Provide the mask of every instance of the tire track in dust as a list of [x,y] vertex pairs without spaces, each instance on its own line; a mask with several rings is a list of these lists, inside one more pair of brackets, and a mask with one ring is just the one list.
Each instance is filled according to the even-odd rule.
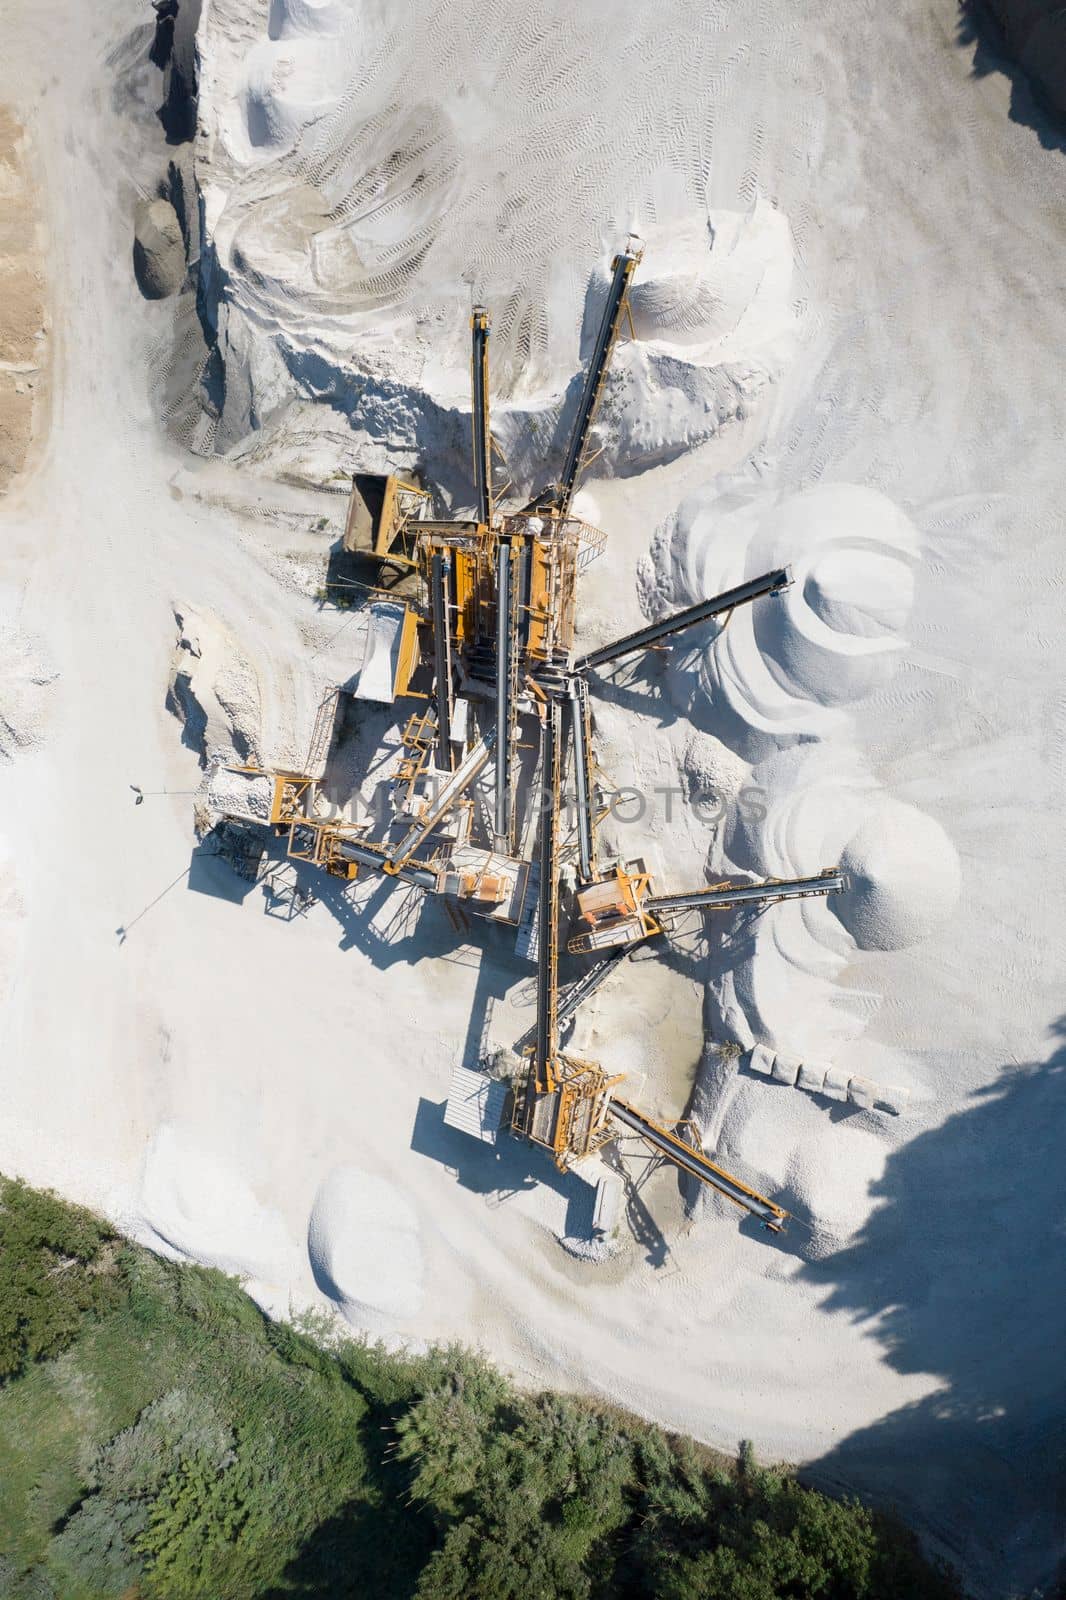
[[[241,305],[308,331],[324,316],[352,323],[388,307],[429,318],[451,307],[464,276],[481,296],[522,301],[494,331],[496,365],[505,391],[524,370],[548,370],[579,314],[588,267],[626,226],[707,202],[708,173],[718,165],[734,205],[748,205],[781,154],[770,152],[764,127],[750,116],[774,62],[787,57],[791,33],[763,0],[758,9],[757,46],[739,36],[730,7],[714,5],[694,24],[686,0],[670,0],[655,11],[625,4],[613,15],[573,13],[545,0],[518,14],[501,4],[448,1],[410,6],[402,23],[367,37],[365,20],[353,16],[344,35],[328,46],[350,70],[350,81],[331,110],[303,130],[292,149],[267,160],[259,147],[253,169],[212,150],[234,224],[223,263]],[[285,232],[287,199],[302,184],[320,194],[324,221],[353,245],[331,282],[326,265],[308,282],[303,234]],[[745,112],[716,134],[713,105],[724,97]],[[207,24],[206,50],[228,7],[221,0]],[[433,62],[433,72],[412,82],[413,61]],[[372,237],[374,260],[357,267],[365,239]],[[803,156],[793,139],[789,165]],[[675,49],[680,28],[687,48]]]

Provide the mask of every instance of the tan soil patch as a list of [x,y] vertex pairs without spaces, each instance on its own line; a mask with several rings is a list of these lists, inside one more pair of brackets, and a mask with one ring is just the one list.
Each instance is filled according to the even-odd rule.
[[43,275],[40,268],[38,219],[34,191],[26,169],[21,126],[8,111],[0,106],[0,494],[24,465],[33,436],[35,409],[46,355]]

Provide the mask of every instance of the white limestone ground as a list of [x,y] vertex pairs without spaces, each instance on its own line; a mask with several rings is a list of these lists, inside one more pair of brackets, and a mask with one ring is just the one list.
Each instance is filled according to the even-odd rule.
[[[134,0],[104,0],[79,21],[78,50],[57,49],[70,13],[49,0],[6,23],[0,97],[26,123],[48,228],[54,411],[49,437],[3,501],[5,651],[18,665],[0,696],[4,993],[0,1166],[105,1208],[152,1243],[238,1271],[272,1310],[326,1305],[395,1343],[462,1337],[531,1381],[590,1389],[730,1449],[740,1436],[829,1480],[895,1500],[987,1595],[1044,1582],[1057,1557],[1055,1427],[1065,1294],[1045,1245],[1063,1215],[1055,1184],[1062,942],[1055,903],[1066,712],[1062,655],[1060,295],[1066,155],[1002,74],[976,79],[949,0],[885,7],[565,7],[408,6],[394,28],[383,8],[335,0],[208,0],[200,27],[203,310],[217,319],[218,349],[205,373],[192,293],[145,302],[131,268],[135,220],[165,168],[149,17]],[[849,896],[681,932],[662,966],[638,964],[579,1021],[574,1046],[626,1070],[634,1098],[667,1116],[691,1109],[711,1147],[797,1214],[780,1248],[710,1197],[686,1220],[675,1177],[662,1172],[631,1203],[617,1254],[594,1266],[560,1249],[588,1194],[512,1143],[496,1154],[448,1135],[439,1115],[453,1063],[513,1038],[530,1021],[529,972],[495,931],[461,944],[438,907],[369,883],[295,914],[283,880],[255,888],[194,842],[192,794],[215,751],[299,768],[325,691],[356,673],[366,645],[359,616],[315,606],[351,468],[420,463],[461,503],[466,483],[466,313],[474,297],[493,308],[496,428],[518,482],[528,482],[556,433],[612,250],[631,227],[647,241],[633,306],[638,341],[621,348],[583,511],[611,537],[580,598],[582,638],[604,640],[643,614],[791,562],[794,588],[609,686],[596,699],[604,766],[618,783],[693,791],[712,804],[653,807],[616,837],[672,885],[737,871],[786,876],[844,863]],[[712,1049],[724,1039],[911,1092],[905,1118],[799,1092]],[[360,760],[379,749],[385,728],[369,715],[354,737]]]

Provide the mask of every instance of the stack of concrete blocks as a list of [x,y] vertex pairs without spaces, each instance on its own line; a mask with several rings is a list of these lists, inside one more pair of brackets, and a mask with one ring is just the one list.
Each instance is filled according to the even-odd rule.
[[790,1086],[840,1102],[847,1101],[865,1110],[877,1110],[899,1115],[906,1109],[910,1091],[903,1087],[878,1084],[864,1077],[851,1076],[843,1069],[812,1064],[775,1052],[765,1045],[756,1044],[749,1053],[748,1064],[752,1072]]

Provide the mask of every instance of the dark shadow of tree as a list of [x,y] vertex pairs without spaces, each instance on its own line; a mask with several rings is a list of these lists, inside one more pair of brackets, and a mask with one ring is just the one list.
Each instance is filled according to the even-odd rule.
[[1066,1550],[1066,1086],[1066,1017],[1055,1024],[1053,1049],[1045,1063],[1007,1068],[1000,1082],[974,1096],[975,1104],[897,1150],[873,1193],[880,1203],[853,1245],[804,1269],[804,1276],[828,1287],[825,1308],[873,1325],[891,1366],[901,1373],[934,1375],[943,1388],[847,1438],[809,1472],[810,1481],[829,1487],[849,1486],[897,1508],[958,1563],[980,1592],[996,1596],[1047,1592]]
[[282,1581],[263,1594],[259,1600],[294,1600],[294,1596],[322,1600],[412,1600],[422,1570],[437,1542],[430,1520],[410,1501],[410,1473],[382,1449],[382,1443],[397,1415],[396,1408],[373,1406],[362,1425],[368,1477],[364,1493],[311,1532],[297,1555],[287,1564]]
[[972,74],[979,78],[1000,72],[1011,84],[1010,120],[1033,129],[1045,149],[1066,151],[1066,12],[1051,0],[1016,7],[1019,28],[1028,23],[1025,39],[1015,51],[986,0],[960,0],[957,39],[961,45],[976,44]]

